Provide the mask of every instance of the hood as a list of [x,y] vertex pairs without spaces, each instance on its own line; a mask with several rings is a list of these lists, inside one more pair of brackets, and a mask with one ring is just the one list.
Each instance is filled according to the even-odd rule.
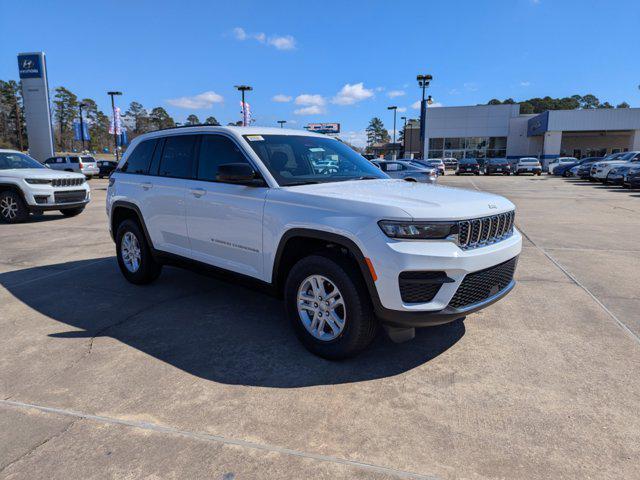
[[32,169],[14,169],[0,170],[0,177],[25,178],[42,178],[46,179],[75,178],[84,178],[84,175],[76,173],[53,170],[46,168],[34,168]]
[[605,167],[610,165],[626,163],[626,161],[624,160],[609,160],[611,161],[599,162],[592,164],[598,167]]
[[300,194],[336,199],[364,204],[380,205],[381,210],[395,207],[403,211],[410,217],[417,220],[459,220],[497,214],[515,209],[514,205],[504,197],[488,193],[438,185],[387,179],[324,183],[287,187],[283,187]]

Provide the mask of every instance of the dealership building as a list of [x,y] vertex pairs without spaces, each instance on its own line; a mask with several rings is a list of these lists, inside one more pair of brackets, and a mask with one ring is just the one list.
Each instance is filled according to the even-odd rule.
[[[579,158],[591,156],[602,156],[612,153],[631,150],[640,150],[640,108],[564,110],[546,111],[540,114],[520,114],[520,105],[490,105],[428,108],[426,118],[425,148],[430,158],[488,158],[497,157],[513,159],[524,157],[536,157],[543,161],[560,156],[571,156]],[[406,154],[420,155],[419,122],[414,121],[407,124],[405,150]]]

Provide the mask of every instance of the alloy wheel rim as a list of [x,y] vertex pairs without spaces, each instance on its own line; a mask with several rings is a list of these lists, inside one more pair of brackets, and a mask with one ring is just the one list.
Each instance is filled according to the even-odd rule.
[[0,200],[0,211],[3,217],[11,220],[17,217],[18,210],[18,206],[16,201],[12,197],[6,196]]
[[137,237],[131,232],[126,232],[122,238],[121,247],[121,256],[124,264],[128,271],[134,273],[138,271],[141,261],[141,252],[139,243]]
[[332,281],[321,275],[311,275],[302,282],[298,290],[297,299],[297,308],[300,319],[306,330],[315,338],[322,341],[331,341],[337,338],[344,330],[346,323],[346,308],[342,294]]

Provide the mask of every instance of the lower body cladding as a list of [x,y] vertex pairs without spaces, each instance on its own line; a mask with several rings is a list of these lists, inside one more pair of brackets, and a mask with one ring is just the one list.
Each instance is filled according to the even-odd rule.
[[375,283],[378,298],[373,299],[376,316],[386,325],[404,329],[442,324],[456,320],[490,305],[508,294],[515,287],[514,274],[523,239],[515,228],[511,236],[495,243],[474,249],[462,250],[453,242],[443,241],[402,241],[388,242],[386,254],[371,258],[378,278]]

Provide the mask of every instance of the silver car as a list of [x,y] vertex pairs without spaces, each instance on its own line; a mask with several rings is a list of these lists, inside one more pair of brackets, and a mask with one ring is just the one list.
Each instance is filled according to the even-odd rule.
[[99,174],[99,168],[96,161],[92,156],[84,155],[63,155],[49,158],[43,163],[52,170],[57,170],[80,173],[84,174],[88,178]]
[[393,160],[391,161],[375,160],[371,162],[392,178],[423,183],[436,183],[438,174],[437,169],[422,166],[409,161]]

